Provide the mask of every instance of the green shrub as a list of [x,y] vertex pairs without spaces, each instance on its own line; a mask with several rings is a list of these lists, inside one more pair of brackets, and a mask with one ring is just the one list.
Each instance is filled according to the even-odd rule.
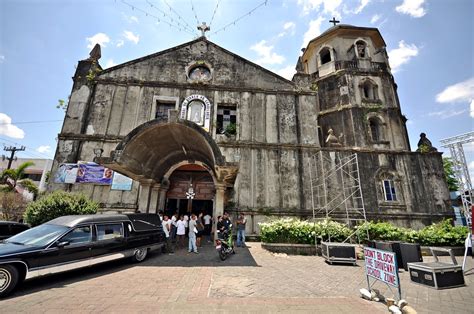
[[271,243],[283,243],[306,244],[314,244],[316,238],[320,238],[324,241],[331,239],[331,241],[343,241],[351,234],[351,230],[345,225],[329,220],[325,220],[314,223],[309,221],[301,220],[293,218],[284,218],[265,223],[260,223],[261,236],[262,242]]
[[405,240],[406,236],[407,229],[402,228],[395,226],[390,223],[386,222],[376,222],[370,221],[356,227],[358,236],[361,242],[367,242],[367,233],[371,240],[381,240],[388,241],[401,240]]
[[325,220],[314,223],[293,218],[284,218],[265,223],[260,223],[262,242],[275,243],[314,244],[316,238],[326,241],[341,242],[346,239],[355,231],[353,238],[356,242],[367,242],[367,232],[371,240],[394,241],[401,241],[429,246],[462,246],[468,233],[468,228],[460,226],[453,227],[450,219],[426,227],[418,231],[410,229],[395,226],[387,222],[367,222],[356,227],[352,230],[344,224],[329,220]]
[[24,220],[33,226],[39,225],[55,218],[66,215],[71,215],[94,214],[97,212],[99,205],[82,194],[75,194],[62,191],[56,191],[52,193],[44,196],[38,200],[29,204],[24,215]]
[[423,245],[438,246],[463,246],[468,233],[468,227],[460,226],[453,226],[451,219],[447,219],[442,221],[423,228],[418,233],[418,237],[419,243]]

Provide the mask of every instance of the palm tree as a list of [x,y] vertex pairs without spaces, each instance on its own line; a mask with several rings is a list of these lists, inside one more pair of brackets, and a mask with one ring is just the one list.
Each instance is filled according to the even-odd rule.
[[31,179],[23,179],[25,175],[25,170],[29,167],[33,166],[35,164],[32,162],[25,162],[21,164],[15,169],[7,169],[3,171],[0,175],[0,182],[5,185],[1,190],[8,191],[14,191],[17,185],[19,184],[35,195],[38,193],[38,190]]

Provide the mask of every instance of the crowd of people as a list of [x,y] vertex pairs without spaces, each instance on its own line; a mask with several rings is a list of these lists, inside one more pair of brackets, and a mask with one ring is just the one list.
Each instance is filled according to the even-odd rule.
[[[198,215],[194,214],[188,215],[180,215],[177,213],[170,215],[160,212],[160,217],[162,221],[163,230],[166,237],[166,252],[172,255],[176,249],[183,249],[187,247],[189,253],[199,253],[198,248],[201,248],[204,240],[211,244],[213,237],[213,227],[214,219],[207,213],[204,215],[201,211]],[[237,227],[237,246],[241,247],[245,247],[245,229],[247,220],[242,212],[236,221]],[[228,213],[224,212],[222,216],[217,216],[217,234],[222,233],[226,230],[231,231],[232,227],[232,223]],[[186,244],[186,238],[188,243]]]

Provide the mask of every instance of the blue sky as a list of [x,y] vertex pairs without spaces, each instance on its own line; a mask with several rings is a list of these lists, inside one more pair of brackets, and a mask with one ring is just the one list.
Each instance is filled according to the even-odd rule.
[[[409,118],[408,127],[412,148],[416,148],[420,133],[425,132],[434,145],[439,147],[440,139],[472,131],[474,118],[474,28],[472,16],[474,0],[268,0],[266,4],[259,0],[123,0],[1,0],[0,5],[0,145],[25,145],[28,150],[18,155],[25,157],[54,157],[56,138],[61,128],[64,112],[56,108],[59,99],[67,99],[72,87],[72,78],[78,61],[86,58],[94,42],[102,44],[102,57],[99,63],[105,68],[172,47],[194,39],[200,33],[195,29],[198,22],[206,21],[212,27],[207,38],[219,45],[284,76],[291,77],[301,48],[310,40],[331,26],[327,21],[334,16],[346,24],[379,28],[386,42],[403,112]],[[470,166],[474,169],[474,144],[465,147]],[[36,121],[49,121],[38,123],[24,123]]]

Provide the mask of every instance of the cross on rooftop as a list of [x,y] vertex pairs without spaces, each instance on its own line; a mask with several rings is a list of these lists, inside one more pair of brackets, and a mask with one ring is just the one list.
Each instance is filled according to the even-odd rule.
[[334,16],[333,19],[328,22],[335,24],[334,25],[335,27],[337,23],[340,23],[340,21],[336,20]]
[[210,26],[206,25],[206,22],[202,22],[202,25],[198,25],[197,28],[197,29],[201,31],[201,36],[205,36],[205,32],[208,31],[210,31]]

